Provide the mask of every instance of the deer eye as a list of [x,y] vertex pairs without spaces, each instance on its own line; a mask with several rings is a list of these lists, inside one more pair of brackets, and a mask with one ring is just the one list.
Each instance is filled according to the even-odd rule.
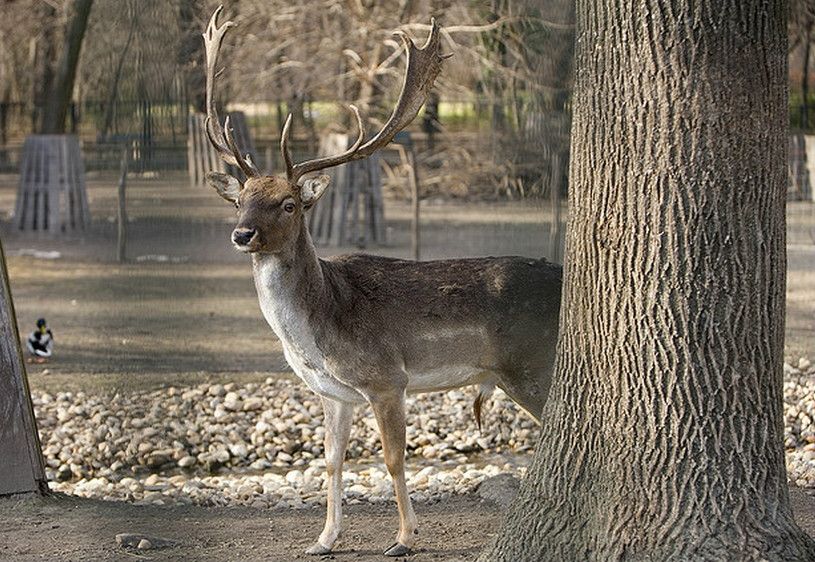
[[289,201],[289,202],[284,203],[283,208],[287,213],[293,213],[295,209],[295,205],[294,203]]

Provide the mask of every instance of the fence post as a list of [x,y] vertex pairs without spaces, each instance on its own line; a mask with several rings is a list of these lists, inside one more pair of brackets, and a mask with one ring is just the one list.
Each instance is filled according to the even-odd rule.
[[411,141],[407,150],[408,167],[408,171],[411,190],[412,217],[411,228],[411,240],[412,256],[415,261],[420,261],[420,196],[418,170],[414,146]]
[[118,211],[117,216],[118,220],[117,237],[117,261],[121,263],[126,261],[127,222],[126,199],[126,182],[128,170],[129,156],[129,146],[125,145],[122,150],[121,160],[120,177],[118,188]]

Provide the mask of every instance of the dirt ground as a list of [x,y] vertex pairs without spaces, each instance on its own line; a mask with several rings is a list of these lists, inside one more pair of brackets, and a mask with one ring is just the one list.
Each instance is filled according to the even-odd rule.
[[[258,309],[248,259],[232,250],[228,242],[235,212],[207,190],[190,188],[182,176],[130,180],[128,201],[130,209],[129,264],[115,264],[115,178],[90,176],[89,196],[94,222],[86,235],[60,239],[16,232],[7,221],[15,197],[16,177],[0,175],[0,234],[6,251],[19,325],[23,334],[31,330],[37,317],[46,316],[56,336],[55,358],[46,365],[29,365],[29,379],[34,390],[62,391],[121,392],[212,382],[263,380],[268,376],[289,376],[279,343],[265,324]],[[66,497],[0,500],[0,560],[257,560],[284,561],[309,559],[300,554],[321,531],[323,510],[267,511],[245,508],[147,507]],[[548,205],[541,203],[428,203],[423,206],[423,258],[510,254],[544,256],[548,245]],[[498,528],[502,510],[475,497],[462,497],[443,503],[417,506],[421,530],[419,550],[410,560],[472,560]],[[786,357],[791,361],[815,351],[815,204],[791,204],[788,213],[789,253]],[[395,505],[350,505],[345,533],[335,560],[382,560],[381,551],[393,542],[397,524]],[[409,209],[404,203],[387,202],[388,246],[369,250],[405,258],[409,251]],[[143,554],[125,551],[115,544],[116,533],[145,533],[179,541],[176,547]],[[792,490],[794,508],[803,528],[815,536],[815,500],[797,488]],[[28,256],[31,251],[60,251],[60,259],[48,260]],[[323,255],[357,249],[320,249]]]
[[[302,554],[322,529],[323,514],[321,509],[274,511],[245,508],[223,508],[136,506],[130,504],[57,496],[44,499],[0,499],[0,520],[4,521],[0,535],[0,560],[34,561],[165,560],[294,562],[303,560],[370,561],[387,560],[380,552],[392,544],[398,524],[395,505],[355,505],[346,507],[345,530],[335,551],[331,556],[315,557]],[[431,505],[417,505],[420,533],[415,553],[409,557],[410,562],[475,560],[480,550],[498,530],[502,521],[502,509],[470,495]],[[164,549],[139,552],[123,549],[114,541],[117,533],[135,533],[173,540],[177,545]],[[790,492],[794,511],[800,527],[815,537],[815,498],[794,487]]]

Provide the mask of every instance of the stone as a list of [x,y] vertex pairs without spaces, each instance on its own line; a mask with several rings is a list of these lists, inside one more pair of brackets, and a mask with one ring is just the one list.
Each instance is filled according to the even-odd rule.
[[120,533],[115,536],[116,543],[123,548],[131,548],[146,549],[140,545],[145,544],[150,549],[158,549],[172,547],[178,543],[174,540],[135,533]]
[[520,486],[520,482],[519,478],[510,474],[501,474],[485,479],[478,487],[477,492],[480,498],[493,502],[503,508],[509,507],[516,495]]
[[179,467],[184,468],[188,468],[194,466],[197,462],[197,458],[193,456],[188,455],[179,459],[177,463]]
[[227,410],[232,411],[236,411],[241,409],[243,405],[243,401],[242,401],[237,393],[233,392],[228,392],[224,397],[223,407]]
[[255,411],[263,409],[264,405],[263,399],[256,397],[249,397],[244,401],[243,406],[243,411]]
[[241,443],[234,443],[229,445],[229,450],[232,456],[241,459],[245,458],[249,455],[248,449],[245,443],[239,442]]

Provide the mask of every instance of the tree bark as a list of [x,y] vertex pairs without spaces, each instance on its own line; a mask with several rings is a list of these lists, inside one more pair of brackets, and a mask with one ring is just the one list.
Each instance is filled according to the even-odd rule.
[[46,97],[40,133],[45,134],[64,134],[66,117],[71,100],[81,47],[87,25],[88,18],[93,0],[73,0],[60,59],[57,67],[52,86]]
[[782,374],[785,292],[785,184],[787,113],[786,2],[681,2],[654,0],[620,4],[611,0],[577,0],[576,71],[566,266],[555,381],[544,412],[537,453],[499,535],[480,557],[484,561],[567,560],[815,560],[815,543],[794,524],[789,503],[782,439]]
[[34,102],[32,109],[31,121],[33,130],[42,130],[42,122],[46,101],[53,88],[54,74],[53,64],[56,47],[55,32],[57,12],[54,6],[46,3],[40,3],[35,7],[34,16],[43,23],[40,36],[30,38],[29,55],[29,65],[33,68],[34,74],[38,79],[31,84],[31,95]]

